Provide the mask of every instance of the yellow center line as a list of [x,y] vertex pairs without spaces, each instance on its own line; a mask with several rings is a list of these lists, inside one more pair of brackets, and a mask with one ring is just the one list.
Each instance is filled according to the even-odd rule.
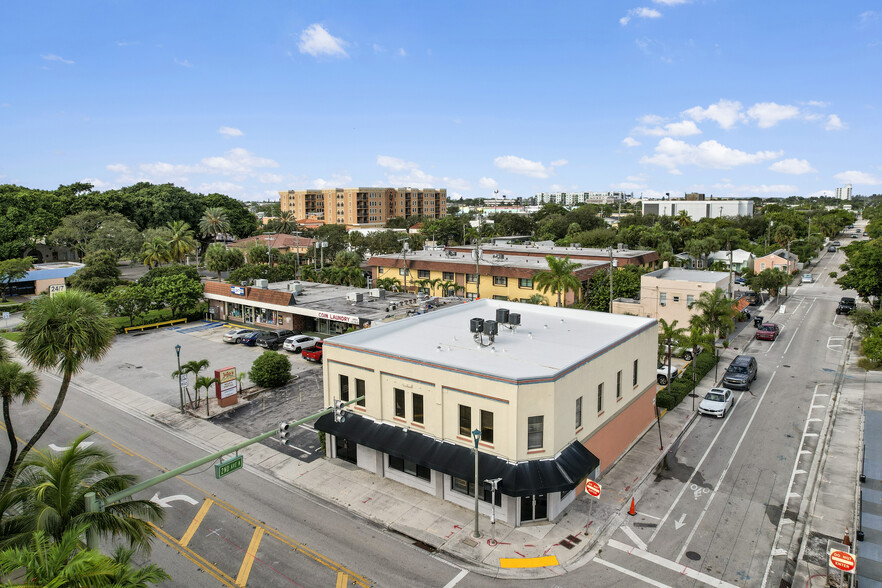
[[338,572],[336,586],[336,588],[345,588],[348,584],[348,576],[342,572]]
[[179,542],[166,532],[152,523],[148,523],[156,531],[157,535],[163,542],[177,550],[178,552],[193,563],[199,568],[203,569],[223,584],[231,588],[237,588],[233,579],[215,566],[193,551],[179,544]]
[[180,541],[181,547],[186,547],[190,541],[208,512],[213,502],[210,498],[206,498],[203,504],[198,512],[195,516],[184,535]]
[[237,585],[242,587],[246,586],[257,552],[259,545],[264,534],[264,529],[258,526],[255,530],[244,559],[241,565],[236,581]]

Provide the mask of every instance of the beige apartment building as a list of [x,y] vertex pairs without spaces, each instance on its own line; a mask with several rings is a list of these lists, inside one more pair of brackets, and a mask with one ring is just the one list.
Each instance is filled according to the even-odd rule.
[[677,319],[679,327],[688,326],[691,317],[698,312],[693,309],[693,304],[703,292],[712,291],[717,288],[728,290],[729,272],[722,272],[673,268],[667,267],[641,276],[641,290],[639,299],[617,299],[612,302],[612,313],[664,319],[668,324]]
[[446,216],[447,206],[447,196],[446,189],[437,189],[361,187],[344,188],[279,191],[281,211],[293,211],[298,220],[305,219],[320,220],[326,224],[342,224],[348,227],[382,226],[393,217],[421,216],[438,218]]
[[[655,415],[657,320],[483,299],[327,339],[324,346],[324,405],[365,396],[363,400],[349,406],[342,423],[328,413],[317,420],[314,428],[325,433],[327,457],[347,460],[361,468],[471,509],[475,497],[474,432],[479,433],[478,495],[481,512],[489,516],[493,497],[488,480],[499,479],[495,500],[497,516],[512,524],[557,519],[582,491],[586,477],[599,478],[653,424]],[[481,318],[480,333],[472,332],[473,320]]]

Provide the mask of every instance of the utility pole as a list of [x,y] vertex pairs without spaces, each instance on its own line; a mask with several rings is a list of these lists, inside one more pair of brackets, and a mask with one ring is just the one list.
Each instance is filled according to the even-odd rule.
[[300,263],[299,250],[299,237],[301,232],[297,231],[292,233],[296,238],[296,257],[295,274],[295,278],[299,278],[299,267]]
[[407,260],[406,256],[409,249],[409,243],[406,239],[402,241],[403,245],[402,253],[403,257],[404,271],[404,288],[403,290],[406,295],[407,292],[407,280],[409,271],[407,265]]
[[614,260],[613,255],[613,250],[611,244],[608,249],[609,249],[610,260],[609,263],[609,281],[610,291],[609,312],[612,313],[612,305],[614,296],[613,279]]
[[478,230],[475,251],[476,273],[476,299],[480,299],[480,272],[479,268],[481,239],[482,223],[482,214],[480,210],[478,213]]

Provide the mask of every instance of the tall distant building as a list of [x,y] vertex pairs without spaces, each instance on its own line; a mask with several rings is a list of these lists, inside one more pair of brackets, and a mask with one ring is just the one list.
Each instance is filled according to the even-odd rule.
[[539,192],[531,199],[535,204],[540,205],[547,203],[554,203],[569,206],[574,206],[586,203],[605,204],[614,204],[626,200],[629,196],[622,192],[561,192],[549,193]]
[[848,184],[843,187],[836,189],[835,195],[837,199],[844,200],[852,201],[852,184]]
[[292,211],[298,220],[313,219],[329,224],[343,224],[349,227],[382,226],[392,217],[402,217],[419,216],[438,218],[446,216],[447,206],[447,198],[446,189],[436,189],[361,187],[324,189],[279,191],[281,211]]

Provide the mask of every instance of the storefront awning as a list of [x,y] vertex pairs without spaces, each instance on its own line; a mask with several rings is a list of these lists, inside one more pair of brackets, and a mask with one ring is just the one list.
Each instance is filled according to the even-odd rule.
[[[353,413],[348,413],[345,422],[339,423],[334,420],[333,414],[328,413],[319,418],[314,425],[317,430],[340,437],[381,452],[416,463],[452,476],[469,480],[474,479],[474,455],[471,449],[445,441],[440,441],[415,431],[384,423],[380,423]],[[559,453],[555,458],[525,461],[516,464],[488,454],[479,452],[479,475],[482,480],[501,478],[498,488],[503,494],[516,497],[570,490],[599,465],[599,459],[576,440]]]

